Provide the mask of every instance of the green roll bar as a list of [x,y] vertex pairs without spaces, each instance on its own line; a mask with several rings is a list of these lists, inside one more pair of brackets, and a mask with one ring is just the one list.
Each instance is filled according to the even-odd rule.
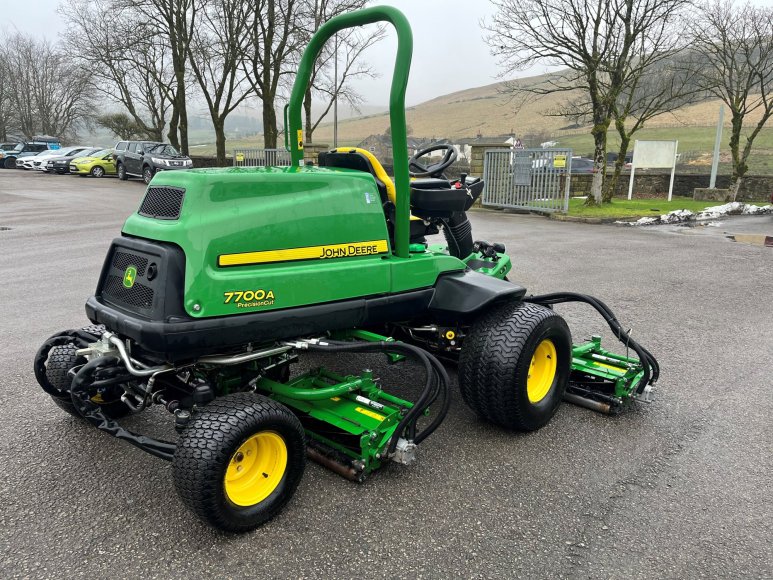
[[301,108],[316,58],[327,40],[341,30],[383,21],[391,23],[397,32],[398,46],[390,94],[390,120],[392,140],[396,197],[395,235],[394,254],[402,258],[409,258],[410,199],[409,192],[410,184],[408,164],[407,137],[405,113],[405,96],[411,64],[413,43],[411,28],[405,16],[396,8],[385,6],[377,6],[340,15],[324,23],[312,37],[302,56],[286,112],[286,121],[285,141],[289,141],[292,165],[297,168],[303,160],[303,132]]

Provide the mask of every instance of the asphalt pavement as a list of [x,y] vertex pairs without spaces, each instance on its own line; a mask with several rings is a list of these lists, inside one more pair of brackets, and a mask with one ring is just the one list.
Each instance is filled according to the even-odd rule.
[[[144,187],[138,182],[0,171],[0,577],[63,578],[457,578],[773,578],[773,268],[773,248],[732,242],[724,235],[697,235],[679,230],[565,223],[532,216],[481,211],[471,214],[476,239],[505,242],[515,265],[510,277],[536,293],[564,290],[593,294],[603,299],[662,364],[655,400],[613,418],[565,404],[546,428],[528,435],[510,433],[480,422],[461,400],[455,385],[451,413],[440,429],[419,448],[419,461],[413,467],[389,466],[360,486],[311,463],[295,496],[279,517],[254,532],[238,536],[219,533],[199,522],[174,495],[170,465],[100,432],[60,411],[35,383],[32,358],[40,343],[54,332],[86,324],[83,303],[94,289],[110,240],[119,234],[123,220],[137,208]],[[409,366],[385,367],[378,358],[328,360],[335,370],[358,371],[367,364],[397,391],[416,383],[417,373]],[[561,307],[577,340],[598,332],[617,350],[602,319],[587,307]],[[130,420],[132,428],[170,435],[169,416],[153,409]],[[772,215],[742,225],[771,235]]]

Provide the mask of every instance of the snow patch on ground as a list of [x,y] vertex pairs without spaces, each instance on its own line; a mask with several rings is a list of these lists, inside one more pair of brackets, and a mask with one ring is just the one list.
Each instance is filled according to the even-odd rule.
[[638,220],[632,222],[624,221],[617,221],[614,223],[635,226],[674,224],[695,221],[702,221],[713,220],[732,215],[756,215],[773,213],[773,205],[760,206],[742,203],[743,202],[731,202],[723,205],[709,207],[700,212],[696,213],[685,209],[673,211],[658,217],[643,217]]

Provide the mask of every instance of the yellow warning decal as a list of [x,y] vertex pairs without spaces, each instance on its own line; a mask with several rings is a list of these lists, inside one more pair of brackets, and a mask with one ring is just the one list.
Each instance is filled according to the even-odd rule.
[[388,252],[388,244],[386,240],[368,241],[287,249],[219,255],[218,260],[218,266],[236,266],[289,261],[340,258],[380,254]]
[[372,418],[381,421],[385,420],[385,416],[384,416],[369,409],[364,408],[359,406],[355,408],[355,411]]
[[299,150],[301,150],[304,148],[303,141],[303,130],[298,128],[297,133],[297,145]]
[[616,372],[620,372],[625,373],[627,369],[619,367],[614,366],[607,364],[594,361],[593,364],[596,366],[605,368],[610,369]]

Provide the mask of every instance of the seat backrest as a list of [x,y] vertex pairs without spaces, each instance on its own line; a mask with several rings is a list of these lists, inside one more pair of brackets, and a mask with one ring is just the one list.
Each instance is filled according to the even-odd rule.
[[375,178],[383,204],[390,201],[395,204],[396,197],[394,184],[376,157],[370,152],[364,149],[352,147],[340,147],[331,151],[319,153],[318,163],[320,167],[334,167],[351,169],[371,173]]

